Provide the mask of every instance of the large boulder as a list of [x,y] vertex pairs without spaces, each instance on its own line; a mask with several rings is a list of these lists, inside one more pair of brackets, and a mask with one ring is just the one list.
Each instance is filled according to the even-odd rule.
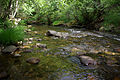
[[48,35],[46,36],[56,36],[57,32],[53,30],[48,30],[46,34]]
[[53,30],[48,30],[47,34],[46,32],[47,36],[53,36],[63,38],[65,38],[69,36],[69,34],[65,32],[57,32]]
[[83,64],[87,66],[90,65],[97,65],[96,59],[95,61],[93,58],[92,58],[88,56],[79,56],[80,59]]
[[17,47],[13,45],[12,45],[5,47],[2,51],[2,53],[14,53],[17,49]]

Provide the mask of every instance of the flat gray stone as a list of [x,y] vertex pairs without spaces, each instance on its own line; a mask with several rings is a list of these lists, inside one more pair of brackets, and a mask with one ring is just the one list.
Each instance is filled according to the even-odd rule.
[[66,37],[70,36],[69,33],[63,32],[57,32],[53,30],[47,30],[49,31],[45,34],[48,36],[53,36],[62,38],[66,38]]
[[13,45],[9,45],[11,46],[8,46],[2,50],[2,53],[12,53],[16,51],[17,49],[17,47]]

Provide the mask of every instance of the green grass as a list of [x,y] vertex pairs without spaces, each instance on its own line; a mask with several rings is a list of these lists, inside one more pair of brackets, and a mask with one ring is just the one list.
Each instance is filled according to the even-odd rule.
[[6,45],[13,44],[24,39],[24,27],[20,26],[17,27],[4,29],[0,29],[0,44]]

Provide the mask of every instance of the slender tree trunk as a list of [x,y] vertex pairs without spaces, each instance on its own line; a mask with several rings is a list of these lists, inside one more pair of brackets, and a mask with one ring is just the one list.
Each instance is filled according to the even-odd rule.
[[49,25],[51,25],[51,21],[50,16],[47,16],[48,24]]
[[10,18],[15,18],[16,15],[19,7],[19,1],[17,0],[15,2],[15,4],[11,5],[11,13],[9,14]]
[[16,5],[15,12],[13,14],[13,19],[15,17],[19,7],[18,2],[19,4],[18,0],[16,0]]

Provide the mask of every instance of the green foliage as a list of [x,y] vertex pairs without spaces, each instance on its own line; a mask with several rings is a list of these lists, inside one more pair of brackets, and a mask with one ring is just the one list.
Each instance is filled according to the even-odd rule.
[[[107,27],[108,31],[110,27],[111,30],[112,29],[116,27],[119,27],[120,25],[120,13],[118,12],[112,11],[108,13],[105,17],[104,25],[106,29],[106,27],[107,26],[109,26],[109,27],[108,29]],[[111,28],[110,26],[111,25]]]
[[[97,30],[102,26],[100,25],[98,24],[104,23],[104,28],[109,29],[113,29],[107,25],[119,26],[119,9],[116,9],[116,6],[117,8],[119,4],[117,3],[120,1],[116,0],[27,0],[29,1],[25,1],[22,5],[19,12],[23,14],[22,16],[26,15],[26,17],[29,17],[28,21],[35,21],[43,23],[47,23],[49,24],[53,23],[53,25],[58,25],[62,23],[59,21],[62,21],[66,23],[71,23],[72,20],[77,22],[74,23],[77,25],[78,25],[91,29],[97,29]],[[96,27],[96,25],[99,25],[99,26]],[[108,12],[109,10],[109,14]],[[106,22],[103,22],[104,21]]]
[[26,25],[27,24],[26,20],[21,20],[19,23],[19,25]]
[[12,27],[14,24],[14,22],[8,19],[4,20],[5,19],[0,18],[0,26],[1,28],[5,28]]
[[22,26],[18,26],[14,28],[0,29],[0,44],[6,45],[13,44],[24,39],[24,28]]
[[[32,15],[32,12],[34,12],[33,5],[31,4],[24,3],[21,9],[19,10],[25,14],[21,14],[25,16],[28,15],[26,16]],[[32,3],[32,2],[31,1],[31,3]]]
[[65,23],[62,21],[56,21],[54,22],[53,23],[54,26],[60,25]]

